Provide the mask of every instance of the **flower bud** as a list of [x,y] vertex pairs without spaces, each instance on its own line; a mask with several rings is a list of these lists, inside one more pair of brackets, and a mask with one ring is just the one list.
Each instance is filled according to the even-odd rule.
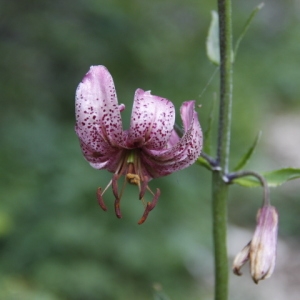
[[255,283],[271,276],[275,268],[277,240],[278,222],[278,214],[274,206],[265,205],[258,211],[257,218],[257,225],[252,239],[235,258],[233,264],[233,272],[237,275],[242,275],[240,271],[241,267],[250,259],[250,269],[251,275]]

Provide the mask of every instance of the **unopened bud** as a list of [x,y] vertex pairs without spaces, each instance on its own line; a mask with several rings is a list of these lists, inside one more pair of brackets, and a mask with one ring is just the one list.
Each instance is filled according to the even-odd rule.
[[250,259],[250,269],[251,275],[255,283],[258,283],[259,280],[265,279],[271,276],[273,272],[275,267],[276,255],[277,237],[278,227],[278,214],[275,207],[269,205],[265,205],[258,211],[257,220],[257,225],[252,239],[246,247],[238,254],[234,260],[233,265],[233,270],[236,275],[241,275],[240,268]]

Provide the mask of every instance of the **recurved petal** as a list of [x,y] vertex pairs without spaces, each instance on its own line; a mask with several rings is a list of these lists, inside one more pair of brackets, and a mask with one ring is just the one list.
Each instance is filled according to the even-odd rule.
[[122,149],[117,148],[113,148],[108,144],[104,142],[100,143],[97,144],[102,145],[104,146],[100,148],[98,152],[96,152],[87,145],[82,141],[80,139],[80,144],[82,152],[85,158],[90,164],[93,168],[98,169],[106,169],[111,172],[115,172],[118,166],[122,153]]
[[147,147],[147,149],[154,149],[158,150],[164,148],[168,141],[173,130],[175,118],[175,110],[173,104],[168,100],[159,96],[151,95],[150,91],[144,91],[141,89],[137,89],[135,94],[130,126],[128,133],[126,146],[130,148],[141,147]]
[[250,256],[250,248],[251,240],[242,250],[242,251],[237,254],[233,262],[233,266],[232,268],[234,273],[237,275],[241,276],[242,274],[240,271],[240,270],[245,263],[249,260]]
[[103,66],[91,66],[89,71],[85,76],[79,85],[76,91],[76,132],[79,138],[91,151],[101,153],[108,143],[111,146],[119,146],[122,142],[122,124],[120,112],[125,106],[118,106],[117,98],[113,80],[107,69]]
[[[191,121],[193,118],[195,113],[195,101],[187,101],[183,103],[180,109],[180,112],[183,125],[184,129],[184,131],[188,131],[189,127],[190,127]],[[198,118],[197,119],[198,121]]]
[[151,168],[153,178],[156,177],[164,176],[187,167],[195,162],[199,156],[202,148],[202,131],[198,120],[198,116],[195,110],[195,101],[186,101],[181,107],[181,117],[186,131],[180,140],[170,148],[165,150],[159,150],[143,149],[142,157],[143,163]]
[[171,134],[167,144],[167,148],[170,148],[177,144],[180,140],[180,138],[175,130],[173,129],[172,133]]

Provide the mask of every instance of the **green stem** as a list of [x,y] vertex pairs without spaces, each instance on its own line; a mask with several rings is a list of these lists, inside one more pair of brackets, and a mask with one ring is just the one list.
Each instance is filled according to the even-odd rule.
[[227,203],[228,187],[223,181],[221,177],[219,172],[214,171],[212,176],[213,184],[213,231],[214,247],[215,269],[215,300],[226,300],[228,296],[228,267],[227,244]]
[[220,105],[219,118],[218,137],[217,156],[217,160],[222,168],[224,173],[227,173],[228,169],[229,150],[230,142],[231,113],[232,93],[232,38],[231,15],[231,0],[218,0],[219,22],[220,55]]
[[222,175],[228,173],[228,167],[230,140],[231,114],[232,90],[232,38],[231,15],[231,0],[218,0],[219,24],[220,56],[220,99],[219,114],[218,135],[217,156],[216,160],[222,171],[214,171],[212,177],[213,229],[214,249],[215,261],[215,300],[228,300],[228,267],[227,244],[227,208],[228,186],[223,180]]

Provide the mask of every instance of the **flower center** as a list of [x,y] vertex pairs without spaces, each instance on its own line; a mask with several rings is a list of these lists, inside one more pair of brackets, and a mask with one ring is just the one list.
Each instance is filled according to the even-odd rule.
[[[160,195],[160,191],[161,190],[157,189],[155,195],[151,190],[148,185],[149,180],[150,180],[146,174],[143,174],[143,170],[140,159],[139,155],[138,150],[126,150],[117,170],[114,175],[112,179],[104,190],[104,191],[99,187],[97,191],[97,196],[98,202],[101,208],[106,212],[107,208],[102,197],[105,192],[110,185],[112,186],[113,193],[115,197],[115,202],[114,204],[116,216],[120,219],[122,217],[120,209],[120,201],[127,182],[134,185],[137,185],[139,189],[139,200],[143,200],[142,201],[145,207],[143,215],[139,221],[138,224],[144,223],[149,213],[155,206],[157,202]],[[143,199],[147,189],[153,197],[152,202],[147,202]],[[120,193],[118,187],[118,179],[124,174],[125,178]]]

